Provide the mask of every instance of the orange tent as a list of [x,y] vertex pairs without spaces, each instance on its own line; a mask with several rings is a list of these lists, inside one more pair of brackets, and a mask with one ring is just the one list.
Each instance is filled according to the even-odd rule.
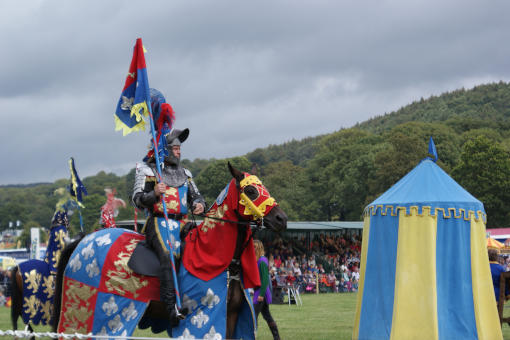
[[487,248],[500,249],[504,247],[504,244],[490,237],[488,237],[487,240]]

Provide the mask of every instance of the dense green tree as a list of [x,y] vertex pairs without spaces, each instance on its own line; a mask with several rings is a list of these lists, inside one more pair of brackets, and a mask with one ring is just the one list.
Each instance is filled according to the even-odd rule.
[[309,181],[307,187],[308,195],[313,198],[316,204],[311,205],[304,212],[304,216],[313,220],[333,220],[358,219],[361,215],[368,187],[367,180],[371,175],[373,168],[374,147],[380,141],[378,137],[368,132],[354,128],[342,130],[328,136],[321,140],[316,155],[310,162],[307,171]]
[[369,181],[369,200],[374,199],[388,189],[417,165],[423,159],[428,156],[428,148],[429,138],[433,137],[436,147],[439,159],[437,163],[448,172],[458,161],[460,139],[451,128],[435,123],[409,122],[397,126],[383,135],[384,142],[375,156],[375,174]]
[[281,162],[271,163],[262,168],[262,173],[260,177],[266,187],[287,215],[290,220],[299,220],[302,208],[311,199],[306,194],[304,182],[306,181],[305,177],[305,169],[299,166],[295,165],[290,161],[283,161]]
[[236,157],[228,159],[214,161],[210,164],[195,178],[195,182],[200,192],[204,196],[209,207],[212,205],[217,196],[230,181],[233,178],[228,169],[227,163],[229,162],[239,170],[249,172],[251,168],[251,163],[244,157]]
[[487,214],[487,227],[507,227],[509,224],[509,219],[510,215],[508,207],[508,202],[510,202],[510,162],[509,153],[498,144],[483,136],[479,136],[465,143],[459,164],[452,173],[452,176],[469,192],[483,203]]

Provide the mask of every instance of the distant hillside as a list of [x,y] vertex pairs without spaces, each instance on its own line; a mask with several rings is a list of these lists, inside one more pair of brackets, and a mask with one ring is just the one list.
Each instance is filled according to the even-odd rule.
[[41,182],[37,183],[21,184],[14,184],[4,185],[0,185],[0,188],[25,188],[37,186],[44,185],[49,185],[52,183],[46,182]]
[[510,83],[500,82],[496,84],[479,85],[470,90],[462,89],[445,93],[439,96],[432,96],[426,100],[422,98],[394,112],[373,118],[357,125],[356,127],[376,133],[381,133],[389,130],[400,124],[415,121],[432,123],[433,122],[442,122],[462,132],[472,129],[488,128],[500,131],[508,131],[510,127]]
[[[506,204],[510,201],[510,84],[502,82],[477,86],[469,90],[462,89],[426,99],[422,98],[396,111],[368,120],[348,129],[344,129],[328,134],[291,141],[258,149],[230,160],[243,170],[248,171],[252,162],[259,166],[260,176],[291,220],[360,220],[364,207],[385,191],[427,155],[427,145],[430,135],[434,138],[439,156],[438,164],[485,205],[489,227],[510,227],[510,214]],[[0,231],[6,228],[9,221],[21,220],[24,225],[39,225],[48,226],[57,202],[52,191],[67,184],[66,179],[52,183],[0,186]],[[98,227],[100,206],[106,201],[104,187],[116,188],[119,197],[129,202],[134,179],[134,169],[124,177],[102,172],[83,180],[90,194],[84,200],[83,216],[87,231]],[[202,193],[211,202],[223,187],[228,179],[225,159],[183,160],[183,164],[192,171]],[[133,219],[133,208],[128,204],[116,219]],[[78,217],[76,213],[71,219],[74,231],[78,231]]]

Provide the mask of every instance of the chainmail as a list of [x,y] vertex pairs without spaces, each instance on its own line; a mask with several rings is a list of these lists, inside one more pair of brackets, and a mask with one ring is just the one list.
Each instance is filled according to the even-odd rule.
[[[179,165],[173,166],[166,165],[163,168],[161,173],[163,182],[167,185],[171,187],[179,187],[185,183],[188,177],[185,172],[183,167]],[[157,174],[156,165],[150,165],[154,173]]]

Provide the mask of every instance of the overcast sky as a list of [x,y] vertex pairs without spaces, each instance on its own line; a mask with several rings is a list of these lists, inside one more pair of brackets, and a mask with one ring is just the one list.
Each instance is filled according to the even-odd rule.
[[176,112],[176,128],[190,127],[190,137],[181,148],[185,158],[222,158],[243,155],[257,148],[335,131],[399,108],[419,99],[464,87],[510,79],[510,1],[317,1],[94,1],[0,1],[0,142],[0,185],[48,182],[69,177],[67,161],[73,155],[81,178],[93,175],[102,170],[124,176],[144,156],[149,140],[148,132],[133,133],[123,137],[121,132],[115,132],[113,115],[128,71],[136,38],[141,37],[147,50],[146,57],[149,84],[163,93]]

